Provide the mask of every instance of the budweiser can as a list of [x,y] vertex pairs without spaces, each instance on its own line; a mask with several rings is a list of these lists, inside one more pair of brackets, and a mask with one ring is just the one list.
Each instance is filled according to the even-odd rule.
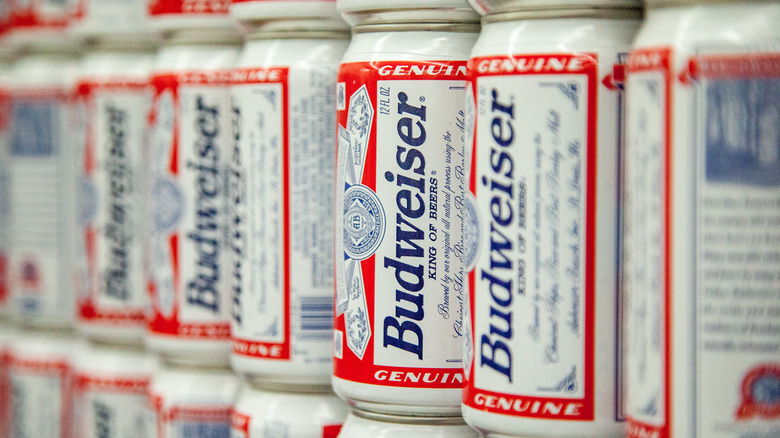
[[244,385],[232,414],[232,438],[260,438],[283,437],[310,438],[336,438],[347,415],[348,410],[346,404],[332,393],[328,386],[321,387],[282,385],[265,383],[261,386]]
[[780,284],[780,179],[780,29],[775,25],[780,17],[780,5],[775,2],[692,2],[650,1],[647,19],[635,42],[628,62],[627,139],[627,206],[626,273],[628,292],[627,360],[629,437],[780,437]]
[[428,438],[475,438],[479,435],[464,423],[462,419],[457,417],[443,418],[434,418],[399,416],[364,411],[353,409],[348,416],[338,436],[342,438],[387,437]]
[[463,415],[467,423],[487,436],[616,437],[622,434],[620,354],[622,326],[618,285],[618,179],[623,127],[623,71],[629,45],[641,22],[641,3],[625,0],[623,8],[599,7],[598,2],[558,3],[558,10],[530,6],[486,16],[469,64],[474,78],[468,92],[469,137],[473,148],[470,178],[471,195],[465,200],[466,231],[464,256],[469,272],[469,316],[467,328],[465,363],[466,383],[463,395]]
[[12,105],[11,92],[13,77],[13,55],[11,51],[0,47],[0,318],[7,318],[9,311],[9,279],[8,266],[10,231],[10,168],[10,117]]
[[152,44],[126,37],[122,42],[100,39],[83,60],[78,88],[77,104],[85,119],[84,142],[75,146],[81,194],[81,225],[76,237],[78,252],[78,275],[77,320],[80,331],[90,338],[121,342],[141,342],[145,331],[148,300],[144,275],[142,236],[145,218],[143,210],[143,149],[152,97],[149,79],[154,56]]
[[74,374],[74,437],[83,438],[113,437],[122,438],[132,438],[143,437],[143,431],[148,430],[147,397],[150,382],[155,366],[155,360],[151,355],[140,349],[122,347],[106,344],[91,344],[80,349],[73,362]]
[[231,140],[231,109],[228,85],[230,72],[238,57],[237,37],[232,31],[220,33],[215,29],[207,33],[194,33],[172,38],[160,50],[156,59],[152,80],[154,96],[150,125],[150,140],[147,165],[151,210],[150,271],[149,286],[152,298],[152,310],[147,339],[149,347],[167,360],[192,364],[227,366],[229,361],[230,337],[229,255],[226,246],[227,222],[226,167]]
[[52,43],[70,39],[68,28],[71,21],[79,15],[79,0],[6,0],[8,7],[8,32],[4,43],[14,46],[45,42]]
[[29,332],[15,336],[11,344],[9,374],[10,385],[11,421],[9,437],[36,437],[75,438],[72,433],[73,398],[72,387],[72,353],[79,343],[73,335],[65,331],[47,331]]
[[228,248],[233,257],[229,276],[233,295],[231,364],[237,373],[260,379],[297,384],[328,384],[332,368],[333,286],[333,198],[335,179],[335,140],[332,135],[335,118],[335,88],[338,65],[347,45],[347,35],[344,31],[310,30],[290,31],[297,26],[315,25],[305,21],[276,22],[260,27],[246,43],[231,88],[233,111],[233,149],[226,155],[230,161],[229,182],[231,212]]
[[74,259],[72,234],[76,228],[76,209],[77,201],[74,169],[74,151],[73,122],[72,99],[78,68],[76,53],[70,46],[32,46],[28,54],[19,59],[14,67],[11,100],[9,155],[9,189],[11,217],[9,229],[9,266],[11,307],[14,317],[34,325],[67,326],[74,322],[75,307],[74,288],[70,260]]
[[230,0],[150,0],[147,4],[147,11],[151,26],[158,31],[166,32],[199,29],[201,37],[215,28],[229,28],[235,25],[229,15]]
[[149,17],[147,13],[147,1],[141,0],[126,0],[122,1],[110,0],[76,0],[78,4],[78,12],[69,25],[70,32],[78,36],[136,36],[146,34],[150,31],[149,26]]
[[[465,187],[464,113],[465,87],[468,80],[467,57],[477,36],[478,26],[459,19],[466,2],[451,1],[453,16],[461,21],[451,22],[448,9],[420,10],[420,16],[438,16],[440,22],[413,22],[416,11],[405,8],[374,19],[382,21],[396,19],[396,24],[377,24],[370,18],[353,27],[353,38],[339,70],[337,89],[337,136],[338,144],[336,192],[335,271],[336,278],[333,387],[337,394],[359,409],[407,415],[436,416],[458,416],[461,390],[463,383],[462,360],[465,290],[461,258],[462,198]],[[344,7],[355,6],[346,1]]]
[[0,324],[0,430],[9,431],[11,427],[11,385],[10,376],[11,348],[13,340],[17,331],[4,320]]
[[161,438],[230,437],[232,411],[239,392],[240,383],[238,378],[226,369],[175,368],[164,364],[154,374],[149,392],[148,407],[152,413],[150,419],[152,426],[147,436]]

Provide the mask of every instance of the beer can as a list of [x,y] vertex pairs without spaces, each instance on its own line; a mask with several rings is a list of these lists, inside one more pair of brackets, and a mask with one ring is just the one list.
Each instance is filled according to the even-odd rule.
[[[464,267],[461,260],[462,198],[467,182],[465,178],[464,116],[465,87],[469,78],[467,60],[479,28],[475,22],[449,21],[448,9],[437,9],[439,21],[378,24],[371,19],[353,28],[353,37],[340,68],[336,90],[338,148],[335,211],[335,272],[336,278],[333,387],[337,394],[359,409],[405,415],[436,416],[457,416],[460,412],[459,404],[463,382],[462,353],[465,304]],[[378,19],[408,20],[416,12],[408,8]],[[455,1],[449,3],[455,10],[466,3]]]
[[147,1],[141,0],[127,0],[123,1],[107,0],[78,0],[78,12],[69,25],[69,32],[77,37],[119,36],[124,35],[129,36],[148,35],[151,31],[147,9]]
[[265,383],[261,386],[244,385],[232,414],[232,438],[260,438],[283,437],[310,438],[336,438],[347,415],[348,409],[345,403],[333,394],[329,386],[319,387]]
[[229,76],[239,54],[237,35],[225,28],[221,34],[216,31],[184,33],[167,41],[158,52],[151,80],[154,94],[150,126],[150,136],[147,167],[150,199],[149,286],[152,299],[152,310],[147,335],[148,347],[169,361],[193,364],[226,366],[229,362],[230,334],[229,256],[226,246],[227,222],[226,167],[231,139]]
[[139,348],[117,346],[109,344],[92,343],[81,348],[73,361],[74,421],[74,438],[97,438],[102,437],[133,438],[144,437],[143,431],[148,430],[147,398],[150,382],[156,363],[153,356]]
[[463,396],[463,415],[467,423],[486,436],[615,437],[623,434],[621,399],[621,335],[623,331],[620,292],[618,287],[619,193],[620,152],[623,141],[623,72],[629,46],[641,22],[641,3],[625,9],[587,8],[598,2],[581,1],[577,10],[570,2],[557,2],[558,8],[541,9],[528,6],[510,12],[487,15],[469,64],[474,78],[468,92],[469,138],[473,145],[470,179],[471,193],[464,204],[467,218],[464,257],[469,270],[469,309],[465,353],[466,384]]
[[8,437],[39,437],[72,438],[73,395],[72,388],[72,352],[78,347],[78,342],[72,334],[66,331],[27,331],[19,334],[12,340],[10,355],[9,378],[10,382],[11,424]]
[[68,30],[69,24],[79,13],[79,0],[31,0],[25,1],[7,0],[8,13],[8,31],[5,37],[5,43],[17,47],[29,44],[52,43],[69,39]]
[[148,436],[160,438],[216,437],[230,437],[232,411],[240,389],[239,379],[227,369],[207,369],[176,367],[163,363],[153,376],[149,392],[148,407],[152,414],[150,418],[152,426]]
[[29,47],[29,52],[16,62],[13,69],[13,85],[11,90],[9,188],[11,218],[9,229],[9,265],[11,310],[14,318],[36,325],[55,326],[70,326],[75,318],[75,303],[72,273],[73,245],[72,234],[77,226],[75,209],[77,204],[74,169],[73,135],[69,127],[73,126],[72,102],[78,69],[77,51],[67,44]]
[[626,356],[628,437],[780,437],[780,392],[769,388],[780,388],[780,314],[778,238],[780,234],[780,52],[780,30],[775,24],[780,16],[780,5],[774,2],[649,1],[647,19],[635,41],[628,61],[627,138],[626,274],[628,331]]
[[3,320],[0,324],[0,430],[6,431],[10,431],[11,427],[11,388],[10,374],[11,352],[11,346],[16,332],[15,328],[7,323],[7,320]]
[[435,418],[400,416],[364,411],[354,409],[348,414],[338,438],[388,437],[425,438],[475,438],[479,435],[464,423],[460,417],[445,417]]
[[14,53],[6,48],[0,47],[0,318],[7,318],[9,311],[9,269],[10,211],[10,181],[9,177],[10,169],[10,117],[12,105],[11,90],[13,78]]
[[235,71],[231,92],[233,111],[233,149],[227,156],[230,162],[229,178],[230,226],[228,249],[233,258],[229,272],[232,291],[232,345],[231,364],[236,372],[251,378],[296,384],[328,384],[332,370],[333,283],[333,194],[335,190],[335,139],[332,134],[335,120],[335,94],[337,69],[347,45],[348,34],[343,31],[315,30],[291,30],[313,24],[304,20],[274,22],[260,27],[249,37]]
[[76,236],[77,258],[77,323],[79,330],[89,338],[125,343],[141,343],[145,332],[148,298],[143,260],[143,235],[145,218],[143,206],[143,152],[149,112],[151,108],[152,92],[149,81],[154,57],[154,45],[150,42],[126,37],[119,41],[100,37],[82,61],[76,100],[77,110],[85,117],[83,142],[74,146],[81,199],[80,226]]

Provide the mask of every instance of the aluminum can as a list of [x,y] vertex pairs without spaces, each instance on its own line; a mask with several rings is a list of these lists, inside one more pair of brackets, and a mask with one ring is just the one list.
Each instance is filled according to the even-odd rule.
[[388,415],[354,409],[348,414],[338,438],[355,438],[372,437],[385,438],[402,436],[409,438],[475,438],[479,435],[464,423],[460,417],[450,417],[430,418]]
[[240,387],[239,379],[227,369],[178,368],[162,363],[152,378],[148,401],[153,426],[149,436],[160,438],[217,437],[230,437],[232,409],[237,399]]
[[77,285],[79,293],[77,300],[77,323],[79,330],[89,338],[124,343],[142,343],[146,325],[146,312],[149,306],[144,267],[143,235],[145,218],[143,206],[143,151],[153,92],[149,81],[154,57],[154,44],[125,38],[121,43],[102,40],[83,58],[77,92],[76,105],[85,117],[84,143],[75,146],[81,198],[80,228],[75,237],[78,250]]
[[79,14],[79,0],[9,0],[9,28],[6,38],[5,43],[16,47],[32,43],[39,43],[43,42],[52,43],[69,39],[68,30],[69,23]]
[[150,275],[149,282],[152,299],[152,311],[147,338],[148,346],[167,360],[192,364],[225,366],[229,363],[230,339],[230,280],[228,272],[229,256],[226,246],[227,222],[226,169],[231,145],[231,112],[229,88],[230,69],[235,65],[239,51],[235,34],[202,34],[212,42],[194,41],[186,34],[183,41],[171,40],[160,49],[156,59],[152,80],[155,95],[150,123],[150,148],[147,167],[151,205]]
[[628,62],[627,137],[626,275],[628,323],[626,369],[628,385],[628,437],[780,437],[780,393],[768,389],[780,387],[778,266],[780,175],[780,30],[775,24],[780,17],[780,5],[775,2],[651,2],[645,23],[635,41]]
[[68,30],[76,36],[81,37],[131,36],[149,35],[151,31],[147,9],[147,1],[141,0],[128,0],[124,1],[106,0],[78,0],[78,12],[71,22]]
[[139,348],[127,347],[96,343],[82,346],[78,351],[78,356],[73,359],[74,387],[74,437],[85,438],[111,437],[122,438],[133,438],[148,437],[142,433],[149,430],[147,404],[147,394],[156,362],[153,356]]
[[13,57],[10,51],[0,48],[0,318],[8,317],[9,309],[9,265],[10,215],[10,181],[9,177],[10,169],[10,117],[12,105],[12,99],[11,90],[13,78]]
[[242,390],[233,412],[231,438],[336,438],[347,415],[348,409],[345,403],[333,394],[329,386],[318,386],[285,385],[265,383],[261,386],[245,385]]
[[11,388],[11,418],[10,437],[36,437],[75,438],[72,433],[73,398],[72,383],[72,352],[78,347],[78,341],[71,333],[64,331],[27,331],[16,336],[11,345],[9,376]]
[[467,423],[486,436],[622,437],[620,354],[622,324],[618,286],[619,192],[618,177],[623,128],[623,72],[629,46],[641,22],[641,4],[635,1],[633,9],[582,9],[543,11],[528,9],[485,16],[482,33],[469,61],[474,80],[468,91],[468,137],[474,145],[470,176],[471,195],[466,200],[465,262],[469,271],[469,309],[465,353],[466,384],[463,396],[463,415]]
[[[356,408],[403,415],[438,416],[458,416],[462,384],[462,355],[465,291],[460,249],[462,220],[459,205],[465,187],[464,108],[468,55],[476,38],[477,25],[459,22],[380,25],[366,24],[353,27],[353,37],[339,71],[337,89],[338,152],[335,232],[336,278],[333,385],[335,392]],[[447,19],[447,10],[439,10],[440,19]]]
[[10,297],[13,316],[30,324],[53,326],[69,326],[75,319],[75,303],[72,273],[73,243],[71,234],[76,226],[76,209],[77,202],[74,171],[73,137],[68,127],[73,125],[72,103],[78,68],[76,52],[67,47],[32,47],[31,52],[18,60],[13,69],[12,104],[10,126],[9,192],[11,209],[9,252]]
[[230,227],[228,248],[233,258],[229,272],[233,298],[231,328],[233,342],[231,364],[237,373],[259,379],[296,384],[328,384],[332,370],[333,285],[333,194],[335,190],[335,139],[332,134],[335,121],[335,88],[338,66],[347,45],[348,33],[323,30],[289,31],[299,23],[283,21],[261,27],[245,44],[231,88],[233,111],[233,150],[229,153]]
[[337,21],[341,21],[336,9],[336,0],[231,0],[230,5],[230,14],[232,18],[242,23],[262,22],[270,20],[311,19],[316,18],[329,19]]
[[488,14],[499,14],[509,12],[515,12],[519,10],[545,10],[544,14],[556,16],[566,16],[572,12],[566,12],[575,9],[585,10],[602,9],[636,9],[637,0],[557,0],[553,1],[545,0],[468,0],[470,5],[478,12],[483,15]]
[[369,24],[410,24],[435,23],[439,24],[454,23],[473,23],[479,20],[466,0],[388,0],[381,3],[371,0],[337,0],[336,4],[338,10],[346,22],[353,26]]
[[13,340],[16,334],[15,328],[7,323],[7,320],[3,320],[0,324],[0,430],[9,431],[11,427],[11,386],[10,375],[11,353],[11,348]]

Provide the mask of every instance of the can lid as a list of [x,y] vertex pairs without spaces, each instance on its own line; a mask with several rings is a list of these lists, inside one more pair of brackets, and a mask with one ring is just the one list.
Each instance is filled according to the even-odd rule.
[[380,2],[373,0],[337,0],[337,8],[347,22],[352,25],[367,24],[402,23],[479,22],[479,16],[465,0],[417,0],[413,1],[391,0]]
[[248,29],[246,40],[285,38],[304,37],[308,38],[317,33],[322,33],[325,35],[334,34],[330,36],[323,36],[323,38],[339,38],[348,37],[349,27],[340,17],[334,17],[330,18],[321,18],[301,19],[279,20],[252,22],[243,22],[242,25]]
[[247,21],[261,21],[283,19],[339,18],[335,0],[233,0],[230,5],[230,15],[235,19],[242,22]]
[[359,409],[352,406],[351,413],[355,416],[371,420],[396,424],[432,425],[465,426],[466,424],[464,420],[461,416],[439,417],[431,417],[405,416],[381,413]]
[[570,9],[611,9],[642,8],[642,0],[469,0],[471,6],[481,14],[485,15],[505,12],[522,11],[564,11]]
[[648,9],[654,9],[672,7],[678,7],[702,5],[727,4],[762,3],[777,3],[777,0],[645,0]]
[[267,380],[247,379],[247,384],[254,389],[265,391],[279,392],[298,393],[321,394],[334,395],[330,384],[293,384],[278,382]]

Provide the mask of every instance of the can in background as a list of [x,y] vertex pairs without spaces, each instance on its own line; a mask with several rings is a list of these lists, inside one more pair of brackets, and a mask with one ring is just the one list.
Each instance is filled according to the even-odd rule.
[[336,73],[348,41],[348,34],[323,20],[279,20],[264,24],[248,36],[231,85],[234,135],[232,152],[227,154],[230,161],[229,179],[231,215],[228,247],[233,257],[230,273],[233,296],[231,330],[233,343],[231,361],[234,371],[249,378],[294,384],[328,384],[332,370],[333,285],[333,194],[335,190],[335,140],[334,135]]
[[778,286],[780,227],[780,38],[780,5],[774,2],[649,1],[647,18],[630,53],[627,82],[627,195],[626,284],[628,289],[627,380],[628,437],[780,437],[780,360]]
[[71,332],[61,331],[39,331],[20,333],[11,341],[9,376],[11,388],[11,425],[9,437],[41,437],[72,438],[73,395],[72,380],[72,366],[73,354],[78,348],[79,342]]
[[270,20],[313,19],[311,18],[328,19],[335,21],[341,21],[336,9],[336,0],[231,0],[230,5],[230,16],[240,22],[245,23],[258,22]]
[[66,40],[58,44],[41,43],[29,45],[25,54],[14,64],[11,94],[9,195],[11,212],[9,264],[11,312],[15,318],[30,324],[42,326],[70,326],[75,318],[75,301],[71,262],[74,258],[73,232],[77,229],[77,205],[74,146],[74,114],[72,104],[78,72],[78,53],[74,44]]
[[0,324],[0,430],[7,431],[11,430],[11,399],[12,390],[10,376],[11,352],[12,343],[17,333],[15,328],[7,323],[7,320],[3,320]]
[[79,15],[79,0],[30,0],[24,1],[8,0],[9,14],[9,28],[3,43],[15,47],[24,46],[28,44],[51,43],[61,42],[72,39],[68,33],[68,28],[72,20]]
[[261,385],[244,385],[234,409],[232,420],[232,438],[260,438],[283,437],[310,438],[336,438],[348,413],[348,409],[345,403],[333,394],[329,386],[277,385],[265,382]]
[[229,15],[230,0],[205,0],[201,1],[185,0],[150,0],[147,5],[147,11],[151,26],[156,30],[164,33],[174,31],[201,29],[201,35],[211,32],[213,28],[230,28],[236,25]]
[[613,437],[622,436],[620,353],[622,326],[618,280],[619,163],[623,129],[622,73],[630,44],[641,22],[641,3],[625,0],[621,8],[602,7],[600,2],[546,2],[544,7],[520,5],[514,11],[487,15],[470,61],[473,79],[469,94],[473,146],[470,183],[474,197],[469,196],[464,256],[469,270],[469,314],[465,357],[466,383],[463,399],[463,416],[467,423],[486,436]]
[[7,318],[9,311],[9,255],[10,225],[10,180],[9,176],[10,170],[10,117],[12,106],[11,90],[13,78],[13,68],[15,60],[15,52],[2,45],[2,39],[0,39],[0,318]]
[[223,437],[230,436],[233,406],[237,399],[240,387],[240,380],[227,369],[206,369],[178,367],[162,363],[154,374],[149,391],[148,406],[152,413],[150,423],[152,429],[147,431],[148,436],[163,438],[196,436]]
[[77,350],[77,354],[73,361],[74,423],[74,437],[81,438],[113,437],[120,438],[135,438],[141,436],[140,431],[149,430],[147,404],[149,386],[156,363],[154,357],[139,348],[118,346],[107,344],[91,343]]
[[464,1],[437,2],[428,9],[426,2],[384,4],[390,9],[375,10],[377,3],[346,1],[337,5],[348,20],[354,20],[353,37],[339,71],[337,89],[337,121],[338,137],[335,252],[336,295],[335,300],[333,388],[337,394],[359,409],[414,416],[458,416],[463,381],[462,354],[465,292],[463,266],[458,249],[463,231],[459,201],[465,188],[464,110],[465,89],[469,76],[466,63],[479,29],[476,15]]
[[77,309],[77,324],[80,331],[89,338],[124,343],[142,343],[146,325],[146,312],[149,306],[144,267],[143,233],[145,228],[143,177],[144,167],[143,156],[147,125],[153,93],[149,82],[154,56],[155,45],[148,36],[123,35],[114,37],[96,37],[89,51],[82,60],[76,104],[85,118],[84,143],[76,145],[76,158],[81,192],[81,223],[76,238],[79,263]]
[[479,435],[464,423],[462,419],[457,417],[438,418],[399,416],[363,411],[354,409],[348,414],[338,438],[352,438],[375,437],[387,438],[392,437],[419,438],[475,438]]
[[211,365],[224,366],[229,363],[230,339],[230,293],[229,254],[226,246],[227,220],[226,167],[231,146],[231,110],[229,89],[230,69],[234,67],[239,51],[237,34],[231,29],[214,27],[207,32],[200,29],[180,31],[169,37],[158,52],[153,70],[152,84],[154,92],[147,166],[148,197],[151,201],[149,255],[149,286],[152,299],[151,319],[147,333],[147,346],[166,360],[193,365]]

